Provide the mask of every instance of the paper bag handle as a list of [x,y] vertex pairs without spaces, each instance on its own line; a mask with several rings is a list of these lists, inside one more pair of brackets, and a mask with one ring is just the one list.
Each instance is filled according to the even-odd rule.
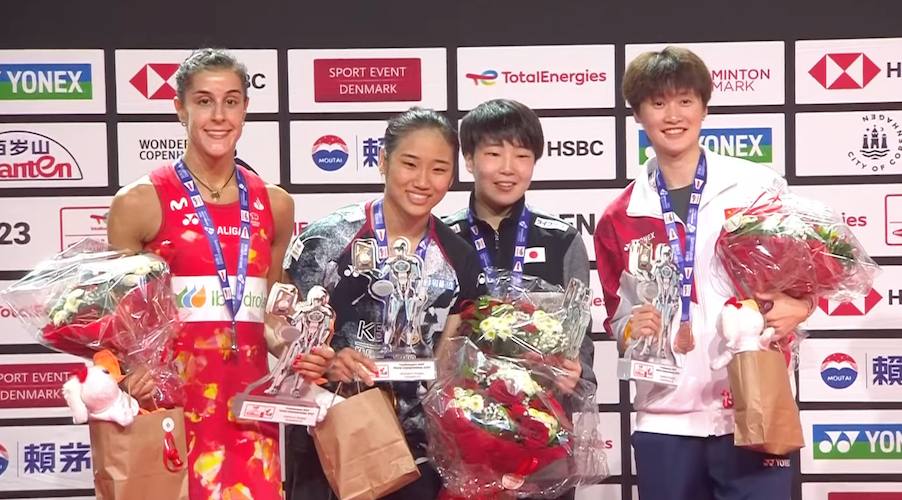
[[162,421],[162,427],[164,432],[163,443],[163,463],[165,468],[171,472],[177,472],[184,468],[185,464],[181,457],[177,448],[173,431],[175,427],[175,423],[171,417],[165,417]]

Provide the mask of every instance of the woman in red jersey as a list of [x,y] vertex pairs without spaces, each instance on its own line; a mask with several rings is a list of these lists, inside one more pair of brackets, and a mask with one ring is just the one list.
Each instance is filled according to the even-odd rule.
[[[121,190],[113,200],[108,222],[109,243],[118,248],[155,251],[169,263],[173,276],[173,290],[185,325],[175,344],[176,361],[187,392],[185,409],[191,500],[282,499],[277,425],[236,420],[229,408],[233,396],[267,373],[267,343],[264,325],[264,310],[268,289],[283,276],[280,264],[293,231],[294,202],[285,191],[264,181],[235,162],[235,148],[242,131],[248,103],[246,68],[227,52],[216,49],[202,49],[193,53],[178,69],[175,108],[188,137],[185,155],[173,164],[163,166]],[[296,362],[295,369],[310,380],[320,378],[332,353],[327,347]],[[136,397],[145,397],[152,388],[139,382]]]

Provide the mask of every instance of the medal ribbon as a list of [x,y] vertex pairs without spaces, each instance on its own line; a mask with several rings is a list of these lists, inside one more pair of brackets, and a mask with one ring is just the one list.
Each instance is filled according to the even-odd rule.
[[211,216],[192,176],[181,158],[174,165],[177,175],[189,197],[202,226],[212,254],[223,296],[227,307],[232,316],[231,325],[231,349],[237,352],[237,316],[242,304],[248,271],[248,264],[250,249],[250,209],[248,188],[242,170],[236,165],[236,176],[239,193],[240,223],[239,238],[239,255],[236,279],[236,289],[234,295],[229,282],[226,264],[221,245]]
[[702,151],[697,165],[694,180],[691,188],[690,199],[685,227],[685,253],[681,245],[676,225],[677,216],[673,210],[673,205],[659,166],[656,172],[656,182],[668,241],[678,268],[680,272],[681,284],[680,290],[681,306],[681,323],[687,323],[690,318],[690,303],[695,281],[693,277],[695,254],[696,234],[701,197],[707,178],[707,168],[705,155]]

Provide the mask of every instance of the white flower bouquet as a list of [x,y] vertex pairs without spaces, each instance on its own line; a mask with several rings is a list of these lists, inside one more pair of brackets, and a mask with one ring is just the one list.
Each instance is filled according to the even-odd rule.
[[471,339],[477,346],[494,355],[521,357],[529,352],[544,356],[555,355],[571,358],[575,358],[586,332],[590,316],[589,310],[590,292],[586,285],[573,279],[566,290],[535,277],[525,276],[514,280],[509,270],[490,273],[489,294],[463,305],[461,312],[462,325],[459,333]]

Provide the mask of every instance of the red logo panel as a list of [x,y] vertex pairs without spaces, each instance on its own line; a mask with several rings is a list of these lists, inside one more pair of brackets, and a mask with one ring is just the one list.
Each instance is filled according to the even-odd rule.
[[855,53],[831,53],[824,56],[809,70],[809,74],[826,89],[861,89],[868,85],[880,71],[875,63],[862,52]]
[[421,62],[420,58],[381,58],[377,59],[314,59],[314,102],[375,102],[420,101],[422,96]]

